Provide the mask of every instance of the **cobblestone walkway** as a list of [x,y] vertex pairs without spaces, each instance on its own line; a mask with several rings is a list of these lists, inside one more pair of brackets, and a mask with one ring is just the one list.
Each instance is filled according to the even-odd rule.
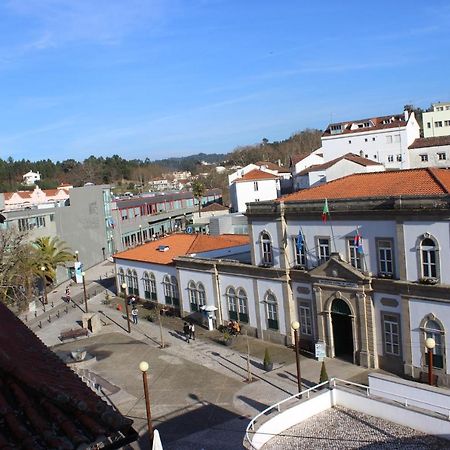
[[271,440],[262,448],[266,450],[305,449],[368,449],[372,450],[397,449],[408,450],[431,449],[441,450],[450,448],[450,441],[423,434],[412,429],[341,407],[336,407],[317,415],[290,429]]

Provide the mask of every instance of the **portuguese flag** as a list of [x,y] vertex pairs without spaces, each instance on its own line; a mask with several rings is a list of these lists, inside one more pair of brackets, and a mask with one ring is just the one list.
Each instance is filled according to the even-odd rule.
[[325,224],[328,218],[329,219],[330,214],[329,211],[328,202],[326,198],[325,201],[323,208],[322,215],[322,220]]

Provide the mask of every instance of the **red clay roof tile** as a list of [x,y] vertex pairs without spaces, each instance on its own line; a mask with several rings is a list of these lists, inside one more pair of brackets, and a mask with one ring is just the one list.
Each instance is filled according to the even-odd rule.
[[240,178],[234,180],[235,183],[251,181],[266,180],[278,179],[279,177],[270,173],[265,172],[257,169],[254,169],[244,175]]

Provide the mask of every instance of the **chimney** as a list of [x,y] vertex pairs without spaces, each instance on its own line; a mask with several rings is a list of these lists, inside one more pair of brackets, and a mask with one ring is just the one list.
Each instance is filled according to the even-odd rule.
[[409,112],[408,110],[404,110],[404,115],[406,123],[407,122],[409,118]]

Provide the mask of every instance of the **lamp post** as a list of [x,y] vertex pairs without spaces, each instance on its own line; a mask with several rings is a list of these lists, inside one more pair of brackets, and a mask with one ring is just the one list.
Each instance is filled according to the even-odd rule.
[[77,249],[75,252],[75,257],[77,262],[79,262],[79,252]]
[[298,391],[300,394],[302,390],[301,385],[301,373],[300,369],[299,348],[299,329],[300,325],[298,321],[295,321],[291,322],[291,328],[292,328],[294,332],[295,348],[296,361],[297,375]]
[[46,287],[46,279],[45,274],[46,268],[45,266],[41,266],[42,280],[43,284],[44,298],[44,305],[48,304],[47,292]]
[[144,391],[146,406],[147,423],[149,439],[150,443],[150,448],[152,447],[153,435],[153,428],[151,420],[150,400],[149,395],[148,385],[147,372],[149,368],[149,364],[145,361],[141,361],[139,365],[139,369],[141,370],[142,374]]
[[436,344],[434,339],[430,337],[425,340],[425,347],[427,348],[428,352],[428,382],[430,386],[433,385],[433,377],[432,373],[433,367],[433,348],[434,350]]
[[85,313],[88,313],[87,295],[86,290],[85,277],[85,273],[84,271],[82,272],[81,273],[83,285],[83,291],[85,307]]
[[139,235],[140,243],[143,244],[142,224],[140,224],[139,227]]
[[124,292],[124,296],[125,308],[127,320],[128,333],[131,333],[131,328],[130,321],[128,304],[127,293],[127,285],[124,281],[121,286]]

